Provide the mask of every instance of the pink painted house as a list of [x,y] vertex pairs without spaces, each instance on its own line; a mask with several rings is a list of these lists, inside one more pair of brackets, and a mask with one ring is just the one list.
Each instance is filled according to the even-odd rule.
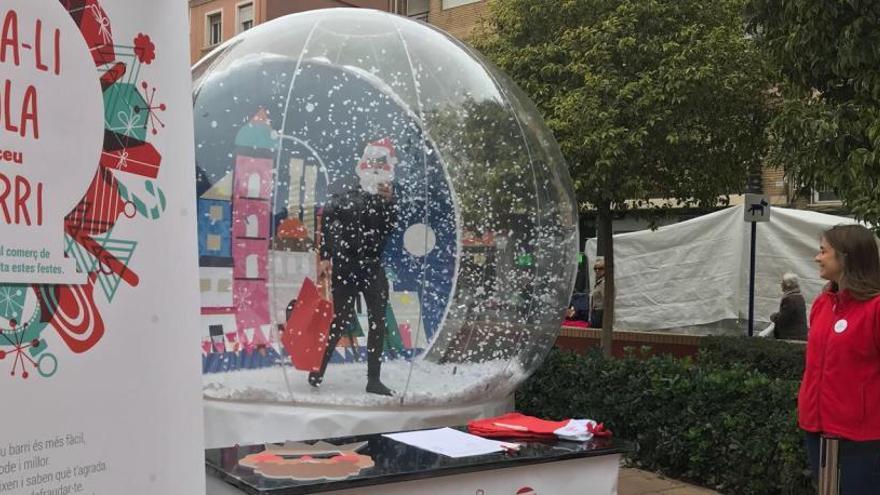
[[241,338],[253,344],[268,342],[263,330],[269,329],[271,323],[269,303],[269,277],[268,256],[270,239],[271,197],[274,160],[272,158],[277,141],[271,128],[266,111],[260,110],[249,123],[242,127],[235,139],[236,150],[233,180],[232,217],[233,299],[237,328]]

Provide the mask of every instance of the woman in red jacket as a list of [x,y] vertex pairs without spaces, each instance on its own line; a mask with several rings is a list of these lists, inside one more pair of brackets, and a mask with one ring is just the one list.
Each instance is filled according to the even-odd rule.
[[870,230],[858,225],[841,225],[830,229],[822,236],[819,252],[815,259],[819,266],[819,275],[830,282],[814,302],[810,314],[805,370],[798,397],[798,418],[800,427],[807,432],[807,447],[813,474],[817,475],[819,465],[820,437],[841,438],[839,458],[841,495],[875,495],[880,493],[880,296],[880,256],[875,236]]

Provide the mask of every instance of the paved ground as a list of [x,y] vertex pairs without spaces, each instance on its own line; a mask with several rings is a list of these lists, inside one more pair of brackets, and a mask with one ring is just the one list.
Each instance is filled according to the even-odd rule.
[[674,480],[668,479],[653,473],[636,469],[628,468],[621,468],[619,482],[618,495],[717,495],[718,492],[698,487]]

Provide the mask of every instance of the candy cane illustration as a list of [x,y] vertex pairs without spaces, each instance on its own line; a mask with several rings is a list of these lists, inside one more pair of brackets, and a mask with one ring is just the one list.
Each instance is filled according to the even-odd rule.
[[141,196],[132,192],[126,187],[122,181],[117,182],[120,195],[125,202],[133,204],[136,212],[145,218],[151,220],[155,220],[159,218],[166,208],[167,202],[163,191],[150,180],[143,181],[143,187],[147,194],[146,196]]

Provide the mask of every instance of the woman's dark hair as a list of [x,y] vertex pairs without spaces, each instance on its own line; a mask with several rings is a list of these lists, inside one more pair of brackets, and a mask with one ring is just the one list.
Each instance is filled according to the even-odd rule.
[[[875,234],[864,226],[854,225],[838,225],[826,230],[822,237],[835,251],[842,268],[842,272],[839,287],[848,291],[857,299],[864,300],[880,295],[880,255]],[[835,283],[831,285],[834,289],[838,288]]]

